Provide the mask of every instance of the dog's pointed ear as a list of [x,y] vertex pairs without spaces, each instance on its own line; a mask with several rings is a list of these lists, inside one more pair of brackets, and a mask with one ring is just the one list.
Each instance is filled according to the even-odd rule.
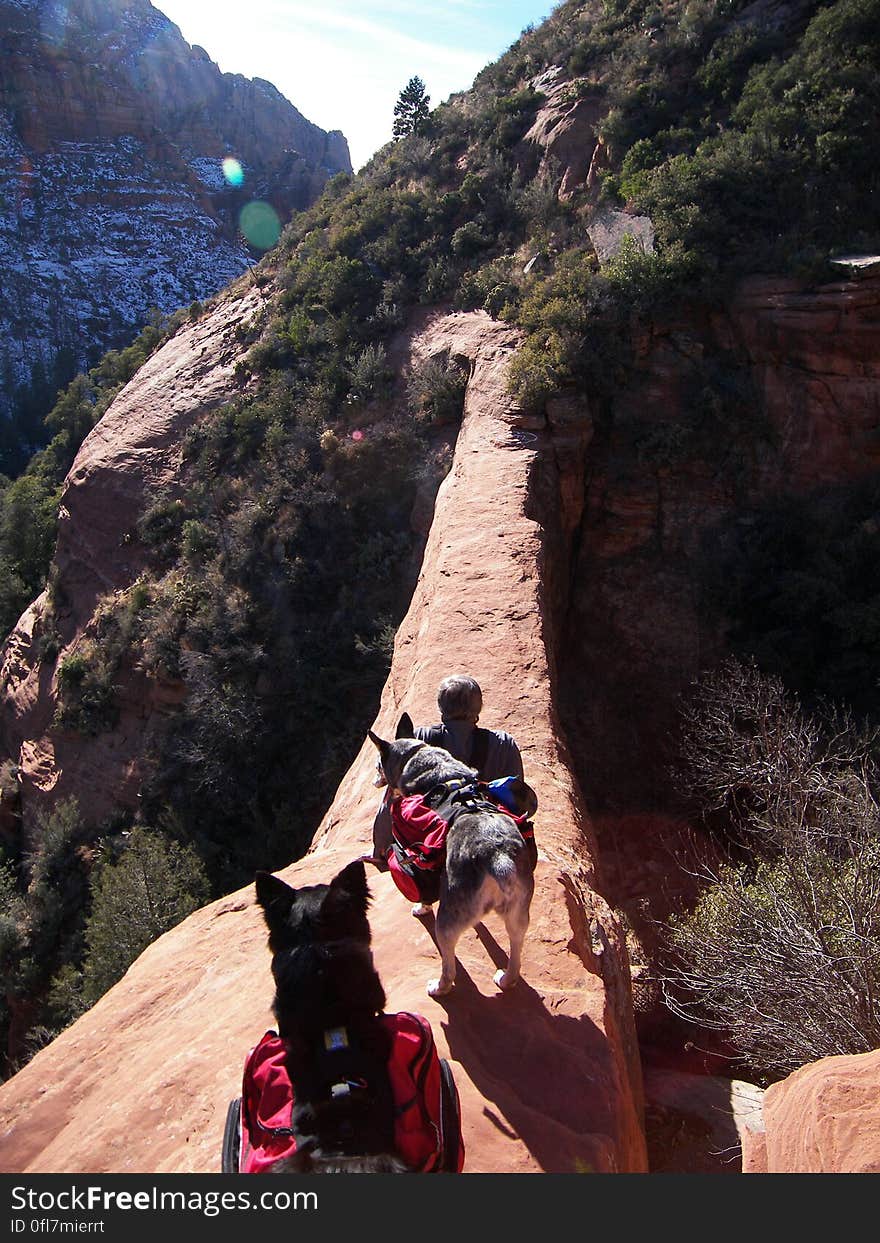
[[415,732],[413,723],[408,713],[404,712],[400,718],[397,727],[395,737],[396,739],[405,738],[411,738],[415,736]]
[[367,883],[365,866],[362,860],[358,859],[349,864],[331,881],[330,889],[336,896],[343,897],[354,904],[365,913],[370,900],[370,896]]
[[321,925],[322,937],[327,940],[353,939],[369,945],[371,936],[367,913],[370,897],[367,885],[365,868],[362,860],[356,860],[343,869],[330,883],[321,907]]
[[255,875],[255,887],[257,902],[262,907],[267,925],[271,929],[285,922],[289,914],[297,891],[272,874],[259,870]]
[[383,762],[387,755],[391,745],[391,743],[381,738],[370,729],[367,735],[377,748],[379,752],[380,758]]

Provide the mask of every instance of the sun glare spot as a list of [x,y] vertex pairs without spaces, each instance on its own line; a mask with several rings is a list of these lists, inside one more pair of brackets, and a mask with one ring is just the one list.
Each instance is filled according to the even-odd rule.
[[222,166],[223,174],[226,180],[231,186],[238,187],[242,185],[244,180],[244,172],[239,161],[233,157],[225,157],[222,162]]
[[239,224],[242,234],[251,245],[261,250],[268,250],[278,242],[281,232],[281,222],[274,208],[267,202],[256,200],[249,203],[242,209],[239,219]]

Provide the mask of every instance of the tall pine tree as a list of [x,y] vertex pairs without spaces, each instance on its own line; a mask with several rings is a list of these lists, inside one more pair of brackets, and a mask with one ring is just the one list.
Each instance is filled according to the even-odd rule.
[[424,82],[417,75],[410,79],[405,88],[401,91],[394,109],[393,138],[397,140],[408,135],[421,132],[429,115],[430,97],[426,94]]

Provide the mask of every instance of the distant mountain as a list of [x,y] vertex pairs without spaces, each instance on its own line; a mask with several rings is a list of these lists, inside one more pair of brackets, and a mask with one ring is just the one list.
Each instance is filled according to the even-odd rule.
[[[15,466],[15,449],[39,441],[42,421],[57,385],[110,348],[129,342],[154,307],[166,312],[211,295],[241,273],[260,252],[240,234],[239,213],[250,200],[268,201],[281,223],[315,199],[329,175],[352,170],[347,143],[340,131],[325,132],[305,119],[269,82],[222,73],[202,48],[190,46],[170,19],[143,0],[0,0],[0,413],[13,420],[0,440],[0,472]],[[221,163],[227,156],[240,162],[243,184],[229,184]],[[274,234],[270,234],[251,237],[264,247]]]

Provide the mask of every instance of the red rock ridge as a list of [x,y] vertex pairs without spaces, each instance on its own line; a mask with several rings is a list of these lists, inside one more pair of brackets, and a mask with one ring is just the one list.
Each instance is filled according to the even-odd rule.
[[45,592],[22,616],[3,649],[0,667],[0,734],[4,751],[19,763],[26,828],[45,802],[76,795],[87,818],[96,823],[116,807],[135,807],[140,779],[139,763],[152,711],[162,710],[163,688],[142,678],[124,679],[119,726],[93,739],[52,726],[57,700],[57,669],[65,654],[73,650],[87,633],[99,597],[128,588],[143,569],[144,545],[130,537],[152,496],[162,488],[172,495],[179,482],[183,436],[200,415],[230,399],[240,389],[233,367],[244,352],[234,330],[258,310],[262,295],[245,280],[222,298],[211,312],[183,328],[146,362],[86,438],[64,483],[55,561],[57,590],[54,620],[62,638],[62,651],[53,667],[41,663],[38,647],[46,608]]
[[[515,733],[541,804],[538,820],[541,856],[520,985],[509,995],[499,994],[491,978],[504,956],[504,928],[493,918],[459,942],[460,977],[453,995],[435,1003],[424,992],[438,960],[428,925],[416,921],[387,876],[371,876],[374,951],[392,1009],[416,1009],[431,1019],[442,1055],[450,1057],[461,1093],[469,1172],[643,1171],[647,1166],[641,1123],[641,1089],[625,944],[613,913],[591,888],[595,859],[590,824],[567,765],[567,748],[555,715],[551,612],[543,567],[555,532],[540,516],[541,473],[556,462],[547,437],[519,427],[504,388],[505,368],[518,339],[510,329],[481,314],[453,316],[430,323],[415,349],[467,356],[472,366],[464,419],[451,471],[441,488],[419,584],[400,632],[376,727],[389,732],[403,707],[421,721],[433,717],[436,682],[454,667],[475,670],[485,690],[484,721]],[[227,1102],[237,1093],[243,1056],[270,1022],[271,977],[262,921],[248,888],[198,912],[150,947],[100,1002],[0,1089],[0,1165],[8,1171],[216,1171]],[[281,873],[294,883],[324,880],[368,846],[377,793],[372,784],[374,749],[365,741],[306,858]],[[86,480],[105,459],[95,438],[71,472],[86,505]],[[132,1090],[119,1091],[119,1033],[127,1033],[125,1078]],[[93,590],[88,556],[83,555],[83,591]],[[150,374],[155,380],[170,361],[159,353]]]

